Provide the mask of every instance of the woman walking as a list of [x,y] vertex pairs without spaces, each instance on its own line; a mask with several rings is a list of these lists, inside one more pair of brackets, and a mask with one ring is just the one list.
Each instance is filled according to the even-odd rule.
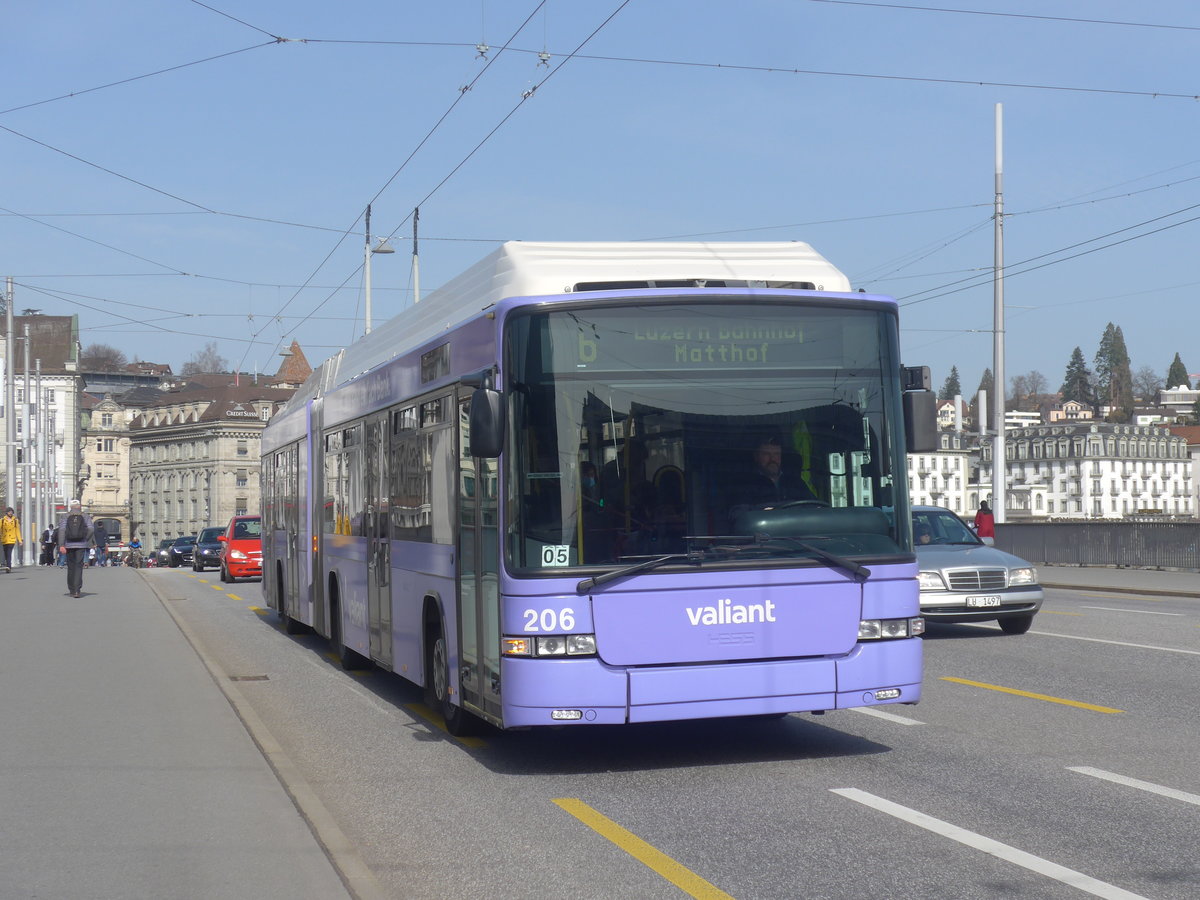
[[4,562],[6,573],[11,573],[12,557],[14,546],[22,543],[20,521],[16,518],[13,507],[7,507],[4,517],[0,519],[0,543],[3,547]]
[[994,515],[986,501],[981,501],[979,509],[975,515],[973,525],[979,538],[989,545],[994,545],[995,530],[994,525]]

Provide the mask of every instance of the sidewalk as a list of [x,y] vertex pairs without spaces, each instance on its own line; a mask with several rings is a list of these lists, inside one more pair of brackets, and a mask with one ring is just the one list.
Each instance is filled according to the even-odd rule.
[[1131,593],[1200,598],[1200,572],[1172,571],[1151,569],[1099,567],[1038,566],[1038,578],[1043,587],[1087,590],[1122,593]]
[[64,568],[24,566],[0,576],[0,722],[0,829],[6,837],[0,849],[0,883],[5,897],[74,898],[183,897],[313,899],[349,897],[335,869],[217,683],[166,607],[138,571],[124,568],[86,568],[81,599],[68,597]]

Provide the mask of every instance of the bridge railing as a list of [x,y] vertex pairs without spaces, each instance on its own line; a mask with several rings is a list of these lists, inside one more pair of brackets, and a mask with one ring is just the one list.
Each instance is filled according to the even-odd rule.
[[1023,523],[1003,523],[996,526],[996,546],[1036,564],[1055,565],[1120,566],[1200,570],[1200,522],[1109,522],[1101,519],[1076,522]]

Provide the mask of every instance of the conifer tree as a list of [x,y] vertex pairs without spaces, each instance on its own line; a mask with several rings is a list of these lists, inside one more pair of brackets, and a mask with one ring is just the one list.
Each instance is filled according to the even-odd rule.
[[1177,351],[1167,373],[1165,388],[1173,388],[1181,386],[1190,389],[1192,387],[1187,369]]
[[1066,369],[1064,381],[1059,391],[1063,401],[1074,401],[1089,407],[1093,406],[1095,402],[1091,373],[1087,367],[1081,348],[1077,346],[1073,351]]
[[953,401],[954,397],[962,394],[959,374],[956,366],[952,366],[950,373],[947,377],[939,393],[938,398],[939,402]]
[[1118,423],[1128,423],[1133,419],[1134,405],[1131,365],[1121,328],[1116,325],[1113,329],[1109,353],[1108,403],[1110,407],[1108,421]]

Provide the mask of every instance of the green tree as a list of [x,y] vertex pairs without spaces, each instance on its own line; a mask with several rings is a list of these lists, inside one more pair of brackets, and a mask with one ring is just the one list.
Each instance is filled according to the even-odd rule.
[[1111,340],[1108,351],[1108,392],[1107,399],[1110,409],[1107,421],[1117,423],[1129,423],[1132,419],[1135,406],[1131,365],[1121,328],[1110,324],[1112,331]]
[[1081,348],[1077,346],[1073,351],[1066,369],[1064,381],[1059,391],[1063,401],[1074,401],[1090,407],[1095,405],[1092,375],[1087,366]]
[[953,401],[954,397],[962,394],[959,374],[956,366],[952,366],[950,373],[945,380],[943,385],[938,395],[939,402]]
[[1172,388],[1181,386],[1191,389],[1191,384],[1189,374],[1177,351],[1167,373],[1165,388]]
[[1106,404],[1110,399],[1113,349],[1116,328],[1112,322],[1108,322],[1106,326],[1093,361],[1094,381],[1097,401]]

